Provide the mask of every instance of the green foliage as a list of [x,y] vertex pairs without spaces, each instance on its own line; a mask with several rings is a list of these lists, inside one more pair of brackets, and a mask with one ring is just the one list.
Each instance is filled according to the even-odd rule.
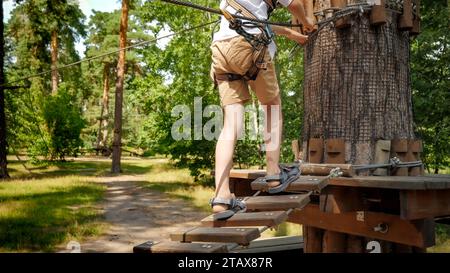
[[412,84],[416,125],[419,136],[423,138],[425,145],[424,159],[428,169],[437,172],[441,169],[450,165],[450,108],[448,103],[450,99],[450,37],[448,33],[450,27],[449,16],[450,12],[447,0],[430,1],[422,1],[422,33],[412,42]]
[[73,102],[73,97],[68,92],[65,86],[60,87],[56,96],[49,97],[44,104],[43,115],[49,137],[48,150],[43,152],[44,155],[46,151],[51,159],[57,159],[64,160],[66,155],[76,155],[83,144],[80,138],[81,131],[85,126],[85,122],[82,117],[78,107]]

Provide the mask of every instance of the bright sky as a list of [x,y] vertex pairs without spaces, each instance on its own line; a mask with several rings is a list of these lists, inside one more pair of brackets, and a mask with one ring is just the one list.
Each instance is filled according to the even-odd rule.
[[[92,10],[107,12],[110,12],[116,9],[120,9],[121,5],[120,6],[120,1],[116,0],[78,0],[81,9],[88,19],[92,14]],[[14,9],[13,1],[9,0],[5,0],[4,3],[4,19],[5,21],[9,20],[10,16],[10,12]],[[81,56],[83,57],[85,48],[83,44],[84,41],[80,41],[76,47]]]

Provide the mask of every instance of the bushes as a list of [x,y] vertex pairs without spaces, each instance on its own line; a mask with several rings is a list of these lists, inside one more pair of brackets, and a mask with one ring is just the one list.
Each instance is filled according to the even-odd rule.
[[43,107],[43,116],[46,127],[46,133],[47,145],[37,145],[36,148],[38,154],[44,156],[53,160],[58,159],[63,161],[67,155],[75,155],[83,145],[83,143],[80,137],[81,131],[85,128],[86,123],[82,117],[80,111],[74,103],[74,98],[69,93],[66,87],[61,87],[56,96],[47,97]]

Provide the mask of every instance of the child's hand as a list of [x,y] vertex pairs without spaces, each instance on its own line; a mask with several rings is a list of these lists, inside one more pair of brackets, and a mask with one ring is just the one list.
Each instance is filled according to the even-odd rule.
[[305,17],[305,21],[303,23],[304,30],[309,33],[314,31],[314,26],[315,28],[313,20],[309,17]]

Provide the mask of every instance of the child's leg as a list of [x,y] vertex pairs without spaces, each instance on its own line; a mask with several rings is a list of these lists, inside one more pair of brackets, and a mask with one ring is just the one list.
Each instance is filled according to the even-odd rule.
[[[229,174],[233,164],[233,156],[237,139],[238,139],[242,132],[244,119],[244,105],[240,103],[224,106],[224,126],[217,143],[216,148],[215,176],[216,188],[216,197],[227,199],[233,198],[232,197],[229,186]],[[215,213],[223,211],[228,209],[228,207],[224,205],[217,205],[212,208]]]
[[[280,173],[279,165],[280,155],[280,151],[282,138],[283,118],[282,119],[281,100],[279,94],[275,99],[271,101],[264,106],[266,120],[265,125],[264,136],[266,152],[267,171],[267,175],[275,175]],[[273,187],[277,186],[281,183],[277,182],[270,182],[268,186]]]

